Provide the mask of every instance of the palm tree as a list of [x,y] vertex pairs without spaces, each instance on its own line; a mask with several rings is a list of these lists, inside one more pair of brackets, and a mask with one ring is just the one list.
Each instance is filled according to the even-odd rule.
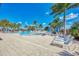
[[60,20],[58,17],[52,22],[50,23],[49,24],[52,29],[54,33],[55,31],[55,30],[57,27],[60,32],[62,25],[63,27],[63,22],[61,21]]
[[48,31],[49,27],[47,26],[43,29],[46,31]]
[[15,22],[12,26],[12,30],[16,30],[18,27],[16,23]]
[[66,16],[65,18],[66,14],[66,10],[73,8],[75,8],[79,6],[79,3],[72,3],[74,4],[70,3],[57,3],[53,5],[51,9],[52,9],[52,13],[50,15],[54,14],[53,15],[55,16],[60,15],[62,12],[64,16],[63,15],[64,23],[64,35],[66,35]]
[[21,28],[22,23],[20,22],[16,24],[15,25],[15,26],[18,30],[18,32]]
[[74,22],[71,28],[71,34],[74,36],[79,36],[78,29],[79,31],[79,22]]
[[36,19],[35,21],[34,19],[33,24],[36,25],[37,23]]
[[53,32],[55,32],[55,28],[56,28],[59,22],[59,18],[56,18],[54,21],[49,24],[51,27]]
[[35,26],[28,26],[28,27],[27,31],[28,30],[34,31],[35,30]]
[[2,29],[5,33],[6,30],[8,30],[8,28],[10,25],[9,26],[10,22],[6,19],[4,19],[0,21],[0,26],[4,28]]
[[65,24],[61,21],[59,21],[57,25],[57,26],[60,32],[62,26]]
[[4,19],[0,21],[0,27],[2,27],[2,31],[5,32],[7,29],[7,32],[10,28],[14,31],[15,30],[19,30],[21,25],[19,22],[18,24],[9,22],[7,19]]
[[42,30],[43,26],[42,24],[39,24],[38,28],[41,30]]
[[37,22],[35,19],[32,24],[33,28],[34,26],[36,31],[38,27]]

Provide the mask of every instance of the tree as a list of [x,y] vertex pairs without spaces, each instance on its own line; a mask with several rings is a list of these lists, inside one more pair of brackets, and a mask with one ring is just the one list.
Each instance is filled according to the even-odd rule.
[[32,27],[36,27],[35,28],[36,31],[38,27],[37,21],[35,19],[32,24]]
[[34,19],[33,24],[36,25],[37,23],[36,19],[35,21]]
[[48,31],[49,27],[47,26],[43,29],[46,31]]
[[79,36],[79,31],[78,33],[79,27],[79,22],[74,22],[71,28],[71,34],[74,36]]
[[41,31],[43,27],[43,25],[41,24],[39,24],[38,27]]
[[60,32],[62,25],[63,27],[63,22],[58,19],[60,18],[56,18],[53,22],[49,23],[49,24],[52,29],[54,33],[55,31],[55,29],[58,28]]
[[61,21],[59,21],[57,25],[57,26],[59,29],[60,32],[61,28],[61,27],[65,24]]
[[28,26],[28,29],[26,30],[30,30],[34,31],[35,29],[35,27],[33,26]]
[[50,15],[54,14],[53,15],[55,16],[60,15],[62,12],[64,16],[63,15],[64,25],[64,35],[66,35],[66,18],[65,20],[66,16],[65,18],[66,14],[66,10],[73,8],[75,8],[79,6],[79,3],[72,3],[74,4],[70,3],[57,3],[53,5],[51,9],[52,9],[52,13]]
[[4,19],[0,21],[0,26],[2,27],[3,33],[4,31],[5,33],[6,29],[7,31],[10,26],[10,22],[6,19]]

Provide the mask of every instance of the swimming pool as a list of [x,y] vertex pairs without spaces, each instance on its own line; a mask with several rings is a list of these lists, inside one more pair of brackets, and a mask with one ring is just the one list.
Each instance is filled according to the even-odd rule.
[[20,35],[29,35],[33,32],[31,31],[26,31],[22,32],[19,32]]

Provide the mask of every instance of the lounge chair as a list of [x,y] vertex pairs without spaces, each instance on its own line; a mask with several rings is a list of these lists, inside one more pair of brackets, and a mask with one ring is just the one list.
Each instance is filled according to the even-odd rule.
[[64,38],[58,37],[60,36],[55,36],[53,40],[50,44],[51,45],[57,46],[62,48],[64,43]]
[[[71,45],[72,47],[74,37],[70,37],[72,36],[70,35],[63,37],[61,37],[57,35],[57,36],[54,37],[54,39],[50,44],[50,45],[54,45],[65,49],[66,50],[70,50]],[[74,50],[76,48],[71,49]],[[74,45],[74,47],[75,47],[75,46]]]

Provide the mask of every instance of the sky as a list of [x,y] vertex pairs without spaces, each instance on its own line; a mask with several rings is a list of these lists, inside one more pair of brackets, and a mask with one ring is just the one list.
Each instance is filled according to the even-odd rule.
[[[29,25],[35,20],[40,24],[44,24],[42,25],[46,26],[51,22],[54,20],[53,16],[50,16],[49,13],[51,13],[51,6],[54,4],[48,3],[2,3],[0,7],[0,20],[5,19],[10,20],[8,21],[16,23],[21,22],[23,25],[28,24]],[[66,15],[67,23],[66,27],[69,28],[70,28],[71,25],[74,21],[78,21],[79,17],[79,8],[74,8],[76,9],[73,9],[66,11]],[[60,16],[61,21],[63,18],[61,17],[63,17],[62,13]]]

